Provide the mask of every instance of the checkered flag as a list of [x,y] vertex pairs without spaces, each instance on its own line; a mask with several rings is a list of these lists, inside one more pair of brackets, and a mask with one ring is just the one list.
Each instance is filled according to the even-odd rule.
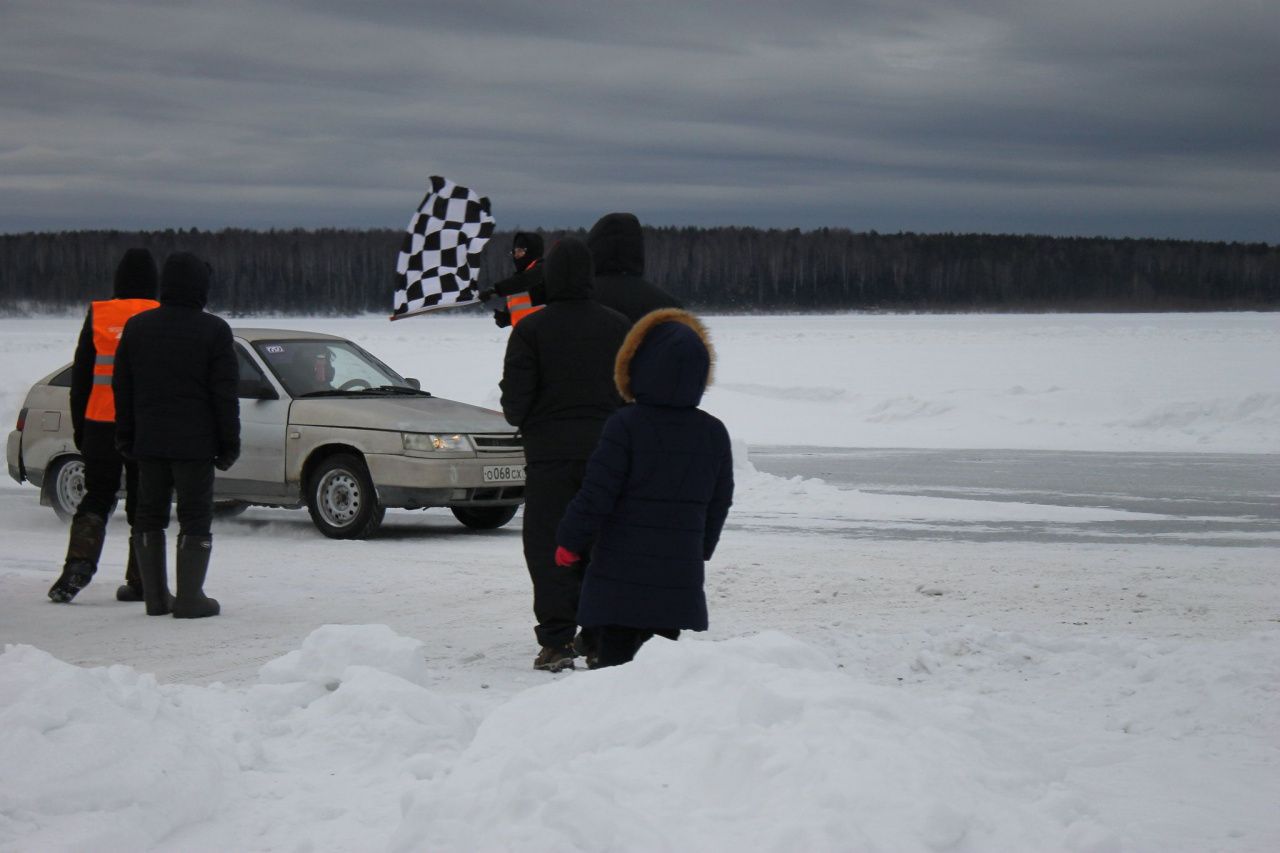
[[431,176],[431,187],[408,225],[397,263],[399,283],[393,298],[393,320],[441,307],[454,306],[477,301],[478,292],[479,254],[495,229],[488,198],[479,196],[471,190],[438,176]]

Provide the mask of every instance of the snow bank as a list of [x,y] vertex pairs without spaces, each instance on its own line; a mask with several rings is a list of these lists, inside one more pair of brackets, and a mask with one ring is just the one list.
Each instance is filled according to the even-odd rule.
[[0,787],[0,849],[144,849],[207,850],[288,848],[361,849],[396,820],[400,787],[417,775],[432,773],[470,740],[476,724],[466,702],[443,697],[407,679],[424,673],[420,642],[397,635],[382,625],[320,627],[295,651],[263,667],[260,683],[240,691],[215,686],[157,685],[155,679],[123,666],[87,669],[73,667],[29,646],[8,646],[0,659],[0,753],[5,756],[4,782]]
[[654,850],[793,850],[880,849],[885,850],[1112,849],[1115,837],[1095,822],[1081,798],[1063,784],[1064,768],[1044,756],[993,709],[969,702],[920,701],[895,690],[862,684],[840,671],[814,648],[772,632],[722,643],[652,641],[628,667],[582,674],[526,691],[489,715],[451,772],[416,789],[391,849]]
[[22,849],[144,849],[182,827],[209,819],[223,807],[238,769],[232,754],[207,737],[197,716],[157,686],[154,678],[121,666],[80,670],[29,646],[10,646],[0,658],[0,755],[4,756],[4,783],[0,787],[0,843],[7,845],[21,841]]
[[1116,840],[1064,781],[1065,768],[1037,749],[1014,715],[979,701],[914,697],[857,681],[809,646],[776,632],[724,642],[652,642],[630,667],[574,675],[518,693],[476,724],[463,703],[403,678],[423,674],[417,643],[380,626],[325,626],[289,654],[263,667],[260,683],[245,689],[165,685],[125,667],[78,669],[27,646],[10,646],[0,658],[0,730],[7,767],[0,807],[0,846],[30,849],[105,848],[215,849],[309,845],[319,849],[367,848],[398,824],[390,841],[395,850],[544,849],[1112,849]]
[[675,643],[654,639],[628,667],[566,674],[502,696],[482,710],[473,698],[430,687],[421,644],[378,624],[318,628],[295,650],[263,666],[257,683],[244,687],[164,685],[123,665],[82,670],[26,645],[9,645],[0,657],[0,749],[6,761],[0,792],[0,850],[140,849],[453,850],[1121,850],[1274,849],[1280,830],[1271,813],[1280,748],[1265,735],[1280,728],[1280,631],[1218,641],[1063,638],[967,627],[862,635],[847,629],[828,633],[827,652],[774,630],[719,642],[694,635]]

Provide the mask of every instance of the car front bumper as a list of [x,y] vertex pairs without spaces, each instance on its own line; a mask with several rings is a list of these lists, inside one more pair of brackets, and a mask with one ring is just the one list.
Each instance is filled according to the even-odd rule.
[[525,461],[522,455],[499,454],[450,458],[428,458],[391,454],[366,454],[365,460],[382,504],[389,507],[420,508],[438,506],[482,506],[517,505],[523,501],[524,479],[498,483],[484,482],[485,466],[523,466]]

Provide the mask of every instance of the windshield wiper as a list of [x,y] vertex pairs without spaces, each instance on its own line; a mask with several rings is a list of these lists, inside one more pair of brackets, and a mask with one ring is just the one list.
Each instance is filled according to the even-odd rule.
[[298,398],[331,397],[335,396],[390,395],[399,395],[425,397],[431,397],[430,392],[424,391],[406,386],[384,385],[380,386],[348,389],[324,389],[301,394]]
[[420,389],[416,389],[408,386],[388,385],[382,385],[374,388],[366,389],[366,391],[380,391],[399,395],[432,397],[431,393]]

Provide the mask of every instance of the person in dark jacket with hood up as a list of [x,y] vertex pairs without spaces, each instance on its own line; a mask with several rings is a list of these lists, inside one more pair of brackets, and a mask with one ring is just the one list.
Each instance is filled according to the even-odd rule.
[[541,307],[546,301],[543,283],[543,270],[542,265],[544,245],[541,235],[535,232],[518,232],[513,236],[511,257],[516,271],[513,275],[496,283],[490,288],[480,291],[479,298],[483,303],[495,294],[505,299],[503,307],[496,309],[493,314],[496,325],[501,329],[515,325]]
[[501,389],[501,407],[508,422],[522,431],[527,464],[523,526],[524,553],[534,590],[535,633],[541,649],[533,665],[539,670],[556,671],[573,667],[581,570],[566,571],[555,566],[556,528],[565,507],[581,484],[587,460],[595,447],[605,421],[621,403],[612,378],[615,356],[631,325],[625,316],[594,302],[590,253],[577,238],[565,238],[553,246],[544,263],[547,306],[514,326],[507,345]]
[[[94,577],[104,544],[107,522],[114,506],[123,473],[126,487],[125,512],[130,526],[134,520],[138,474],[136,464],[121,457],[116,447],[115,406],[111,386],[115,353],[124,323],[137,313],[155,308],[158,277],[155,261],[147,249],[133,248],[125,252],[115,271],[112,299],[92,302],[86,317],[74,355],[70,393],[70,411],[75,445],[83,457],[85,493],[71,521],[69,541],[62,573],[47,593],[52,602],[69,603]],[[134,551],[130,548],[125,573],[126,583],[117,589],[116,598],[121,601],[142,601],[142,592]]]
[[638,218],[632,213],[610,213],[600,218],[590,230],[587,241],[593,259],[595,280],[595,298],[601,303],[626,315],[633,323],[652,311],[664,308],[683,308],[682,303],[665,290],[644,278],[645,258],[643,234]]
[[590,553],[577,617],[584,630],[596,629],[600,667],[630,662],[642,644],[656,634],[676,640],[681,629],[704,630],[709,626],[704,586],[705,562],[713,556],[732,501],[734,484],[730,438],[722,422],[697,407],[710,380],[713,353],[705,328],[693,315],[675,308],[649,313],[634,326],[618,354],[615,376],[620,394],[632,404],[621,409],[606,422],[599,445],[590,459],[582,488],[571,501],[558,528],[556,564],[572,568]]
[[[135,517],[133,543],[141,576],[147,614],[189,618],[213,616],[221,612],[217,601],[204,595],[203,586],[211,556],[214,467],[226,471],[238,458],[240,447],[238,368],[231,331],[226,321],[204,311],[210,283],[209,265],[188,252],[172,254],[166,261],[161,276],[160,307],[128,320],[117,353],[113,386],[117,403],[117,443],[123,455],[137,459],[140,491]],[[177,545],[176,596],[171,597],[168,590],[165,533],[175,492],[180,532]]]

